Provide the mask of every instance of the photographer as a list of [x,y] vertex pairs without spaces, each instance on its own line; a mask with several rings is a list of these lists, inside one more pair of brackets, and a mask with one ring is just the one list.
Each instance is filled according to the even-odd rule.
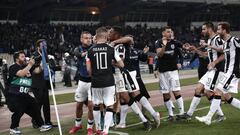
[[7,103],[9,110],[13,112],[11,119],[10,134],[21,134],[21,131],[18,129],[20,120],[24,113],[28,114],[33,119],[35,120],[36,124],[40,127],[40,131],[43,132],[51,129],[51,126],[44,125],[40,112],[39,108],[34,98],[28,94],[32,84],[32,80],[31,77],[32,73],[36,73],[40,72],[40,67],[32,68],[35,63],[34,59],[30,60],[28,65],[26,65],[25,56],[24,52],[20,51],[15,53],[13,57],[15,62],[14,64],[10,66],[9,71],[8,88],[9,88],[7,92]]
[[[40,110],[43,108],[44,123],[47,125],[52,126],[50,111],[49,94],[49,93],[48,89],[50,88],[49,85],[49,81],[45,80],[44,77],[43,69],[41,67],[39,73],[34,73],[32,76],[32,91],[40,108]],[[36,42],[36,50],[33,55],[33,56],[35,60],[35,65],[33,66],[37,66],[42,67],[41,65],[42,59],[42,51],[40,45],[43,42],[47,42],[43,39],[41,39]],[[34,128],[38,128],[37,127],[35,123],[33,118],[32,123]]]

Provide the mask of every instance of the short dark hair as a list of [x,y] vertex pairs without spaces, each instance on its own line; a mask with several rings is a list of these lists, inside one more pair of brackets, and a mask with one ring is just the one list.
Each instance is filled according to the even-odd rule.
[[81,37],[85,34],[92,34],[90,32],[86,31],[82,31],[80,37],[83,38]]
[[230,24],[227,22],[220,22],[218,25],[222,27],[223,30],[226,30],[227,33],[230,33]]
[[15,52],[13,55],[14,62],[16,62],[16,59],[18,59],[20,54],[25,54],[24,51],[20,50],[20,51]]
[[40,47],[40,43],[47,40],[43,39],[38,39],[36,43],[36,47]]
[[112,29],[121,36],[123,35],[123,29],[119,26],[113,26]]
[[214,31],[215,31],[215,27],[213,23],[211,22],[206,22],[202,25],[204,25],[208,28],[210,28]]
[[162,32],[168,29],[173,29],[169,26],[165,26],[162,28]]

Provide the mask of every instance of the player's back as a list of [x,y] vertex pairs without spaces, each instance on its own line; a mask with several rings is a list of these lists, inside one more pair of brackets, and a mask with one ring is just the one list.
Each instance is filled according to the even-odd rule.
[[114,58],[114,48],[113,48],[106,44],[96,44],[98,45],[94,45],[88,52],[88,58],[89,58],[91,62],[92,72],[92,87],[98,88],[111,86],[114,85],[114,79],[112,69],[112,61]]

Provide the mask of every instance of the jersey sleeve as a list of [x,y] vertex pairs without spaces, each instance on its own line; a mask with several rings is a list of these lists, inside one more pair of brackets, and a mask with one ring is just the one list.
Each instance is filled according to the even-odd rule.
[[224,43],[224,39],[223,41],[219,36],[216,40],[216,46],[219,48],[223,48]]
[[162,43],[158,40],[156,40],[155,43],[155,49],[162,48]]
[[234,38],[233,40],[235,47],[240,48],[240,39],[238,38]]
[[90,62],[91,62],[91,57],[90,59],[91,55],[91,50],[87,51],[87,53],[85,57],[85,59],[87,63]]

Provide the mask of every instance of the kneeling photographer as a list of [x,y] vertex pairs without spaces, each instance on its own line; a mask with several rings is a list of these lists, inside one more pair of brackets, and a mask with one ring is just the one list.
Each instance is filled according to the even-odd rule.
[[36,123],[40,128],[41,132],[49,130],[53,127],[45,125],[44,124],[43,119],[42,119],[38,105],[33,97],[28,94],[29,90],[31,89],[32,83],[32,79],[31,77],[32,73],[37,73],[41,71],[39,66],[34,68],[33,65],[35,64],[35,60],[31,58],[28,64],[26,64],[25,55],[23,51],[19,51],[14,54],[14,64],[10,66],[9,71],[8,86],[7,103],[9,110],[13,112],[11,119],[10,134],[21,134],[21,132],[18,127],[19,127],[19,124],[20,120],[24,113],[28,114],[33,119],[34,119]]

